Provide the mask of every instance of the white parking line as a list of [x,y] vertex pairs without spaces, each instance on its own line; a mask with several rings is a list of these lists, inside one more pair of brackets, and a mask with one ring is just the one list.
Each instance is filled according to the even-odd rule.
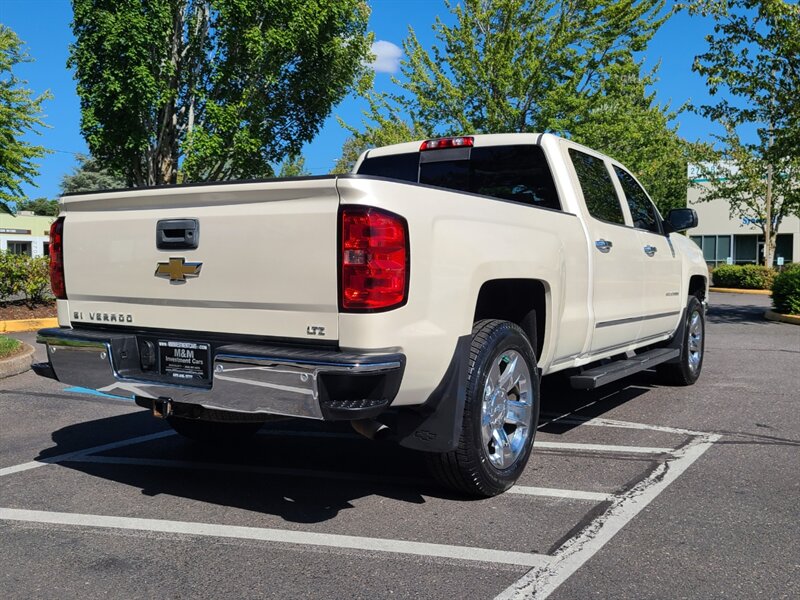
[[171,430],[128,439],[54,456],[28,462],[0,469],[0,477],[52,464],[75,459],[85,455],[150,441],[173,435],[176,433]]
[[617,445],[593,444],[583,443],[550,442],[542,441],[534,441],[534,449],[543,449],[572,450],[594,452],[606,452],[644,454],[665,454],[672,453],[675,449],[660,447],[648,447]]
[[586,418],[570,413],[566,413],[566,415],[552,415],[550,419],[539,425],[539,429],[549,424],[556,423],[571,425],[584,425],[602,427],[642,430],[670,433],[681,435],[694,436],[702,436],[709,433],[681,428],[653,425],[634,422],[606,419],[597,417],[591,418]]
[[623,495],[617,497],[603,515],[593,521],[576,536],[565,543],[554,553],[552,562],[533,569],[497,596],[495,600],[542,600],[546,598],[593,556],[627,524],[709,449],[721,436],[713,434],[698,437],[657,467],[649,476]]
[[[401,485],[417,485],[431,483],[421,478],[401,477],[376,474],[260,466],[254,465],[231,464],[149,458],[80,455],[66,460],[66,462],[179,469],[194,470],[203,470],[230,473],[250,473],[305,478],[316,478],[363,482],[376,482]],[[507,493],[522,495],[564,498],[597,502],[608,501],[614,497],[607,494],[585,491],[523,486],[513,486]]]
[[[591,452],[625,452],[639,454],[660,454],[673,452],[673,448],[593,444],[537,441],[533,443],[536,448],[542,448],[564,450],[577,450]],[[294,430],[270,429],[264,429],[258,433],[262,435],[277,437],[281,436],[296,437],[311,437],[337,439],[362,440],[362,438],[355,434],[343,432]]]
[[615,495],[609,494],[585,491],[561,489],[521,486],[517,485],[505,492],[515,494],[562,498],[591,501],[596,502],[612,501]]
[[461,546],[310,532],[201,523],[98,515],[38,511],[7,508],[0,508],[0,520],[98,528],[105,528],[140,531],[268,541],[293,544],[355,549],[368,551],[456,559],[481,562],[532,567],[543,567],[551,559],[545,555]]

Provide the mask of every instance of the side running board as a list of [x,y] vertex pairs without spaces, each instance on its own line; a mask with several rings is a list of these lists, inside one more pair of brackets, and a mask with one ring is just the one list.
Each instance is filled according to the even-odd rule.
[[571,386],[575,389],[587,390],[595,388],[650,368],[678,357],[680,353],[679,348],[656,348],[634,356],[630,358],[613,361],[593,368],[576,375],[570,377]]

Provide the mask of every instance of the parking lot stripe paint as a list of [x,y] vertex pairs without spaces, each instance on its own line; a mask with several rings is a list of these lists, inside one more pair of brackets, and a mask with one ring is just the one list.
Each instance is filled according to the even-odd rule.
[[563,498],[599,502],[612,501],[614,496],[610,494],[575,490],[535,487],[516,485],[505,492],[514,494],[538,496]]
[[[673,448],[609,445],[577,443],[570,443],[538,441],[534,443],[536,448],[541,448],[561,450],[575,450],[593,452],[625,452],[637,454],[660,454],[673,452]],[[265,429],[259,432],[259,435],[301,437],[313,437],[358,440],[363,439],[355,434],[341,432]]]
[[662,454],[674,452],[673,448],[653,447],[647,447],[616,445],[577,443],[534,441],[534,448],[545,449],[586,451],[593,452],[619,452],[639,454]]
[[56,463],[77,459],[86,455],[150,441],[168,436],[175,435],[174,431],[170,430],[119,441],[59,455],[44,458],[0,469],[0,477]]
[[465,560],[481,562],[532,567],[540,567],[548,564],[549,556],[520,552],[397,540],[277,529],[137,518],[0,508],[0,520],[84,527],[114,529],[227,538],[256,540],[300,545],[344,548],[368,551]]
[[134,400],[133,396],[122,396],[109,394],[88,388],[78,387],[68,387],[63,390],[64,392],[84,394],[117,400],[126,401],[130,402]]
[[603,427],[629,429],[643,430],[677,434],[677,435],[698,436],[708,435],[708,432],[704,432],[680,428],[654,425],[640,423],[599,418],[585,418],[568,412],[566,415],[554,416],[540,425],[539,429],[553,423],[558,423],[570,425],[585,425]]
[[[305,478],[313,477],[349,481],[368,481],[404,485],[418,485],[428,483],[425,479],[387,476],[374,474],[270,467],[261,466],[147,458],[81,455],[63,462],[73,462],[128,466],[141,466],[193,470],[205,470],[230,473],[252,473]],[[513,486],[507,493],[523,495],[564,498],[597,502],[609,501],[614,497],[608,494],[575,490],[522,486]]]
[[626,525],[706,452],[721,437],[714,433],[698,437],[682,448],[660,465],[647,477],[624,494],[617,497],[603,515],[594,520],[578,534],[566,542],[554,553],[552,562],[533,568],[520,579],[498,595],[494,600],[542,600],[546,598],[591,558]]
[[223,472],[228,473],[247,473],[294,477],[307,478],[314,477],[324,479],[351,481],[365,481],[386,483],[390,484],[415,485],[426,483],[424,479],[380,475],[373,474],[274,467],[252,465],[203,462],[194,461],[146,458],[81,455],[68,460],[72,462],[130,466],[140,466],[160,468]]

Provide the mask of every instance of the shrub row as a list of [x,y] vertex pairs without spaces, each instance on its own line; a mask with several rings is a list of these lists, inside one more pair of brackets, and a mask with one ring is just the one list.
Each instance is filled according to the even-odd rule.
[[4,252],[0,252],[0,302],[6,302],[21,296],[30,304],[44,303],[49,297],[50,293],[49,270],[49,257],[32,257]]
[[771,289],[773,281],[776,275],[775,269],[769,267],[758,265],[721,265],[714,269],[712,273],[714,285],[718,287],[745,289],[760,289],[767,290]]
[[772,300],[776,311],[782,313],[800,315],[800,263],[792,263],[784,268],[775,278],[772,289]]

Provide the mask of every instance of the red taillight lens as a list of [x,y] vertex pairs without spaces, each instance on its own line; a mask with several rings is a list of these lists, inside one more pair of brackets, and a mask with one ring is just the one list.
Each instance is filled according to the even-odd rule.
[[54,296],[59,299],[67,299],[64,275],[63,254],[63,233],[64,217],[61,217],[52,223],[50,230],[50,243],[49,247],[50,261],[49,267],[51,286]]
[[408,233],[406,220],[397,215],[371,207],[349,206],[340,211],[341,237],[340,258],[341,274],[341,307],[343,311],[366,312],[394,308],[406,303],[409,267]]
[[421,145],[420,150],[421,151],[452,148],[473,147],[475,138],[466,136],[461,136],[459,137],[443,138],[424,141]]

